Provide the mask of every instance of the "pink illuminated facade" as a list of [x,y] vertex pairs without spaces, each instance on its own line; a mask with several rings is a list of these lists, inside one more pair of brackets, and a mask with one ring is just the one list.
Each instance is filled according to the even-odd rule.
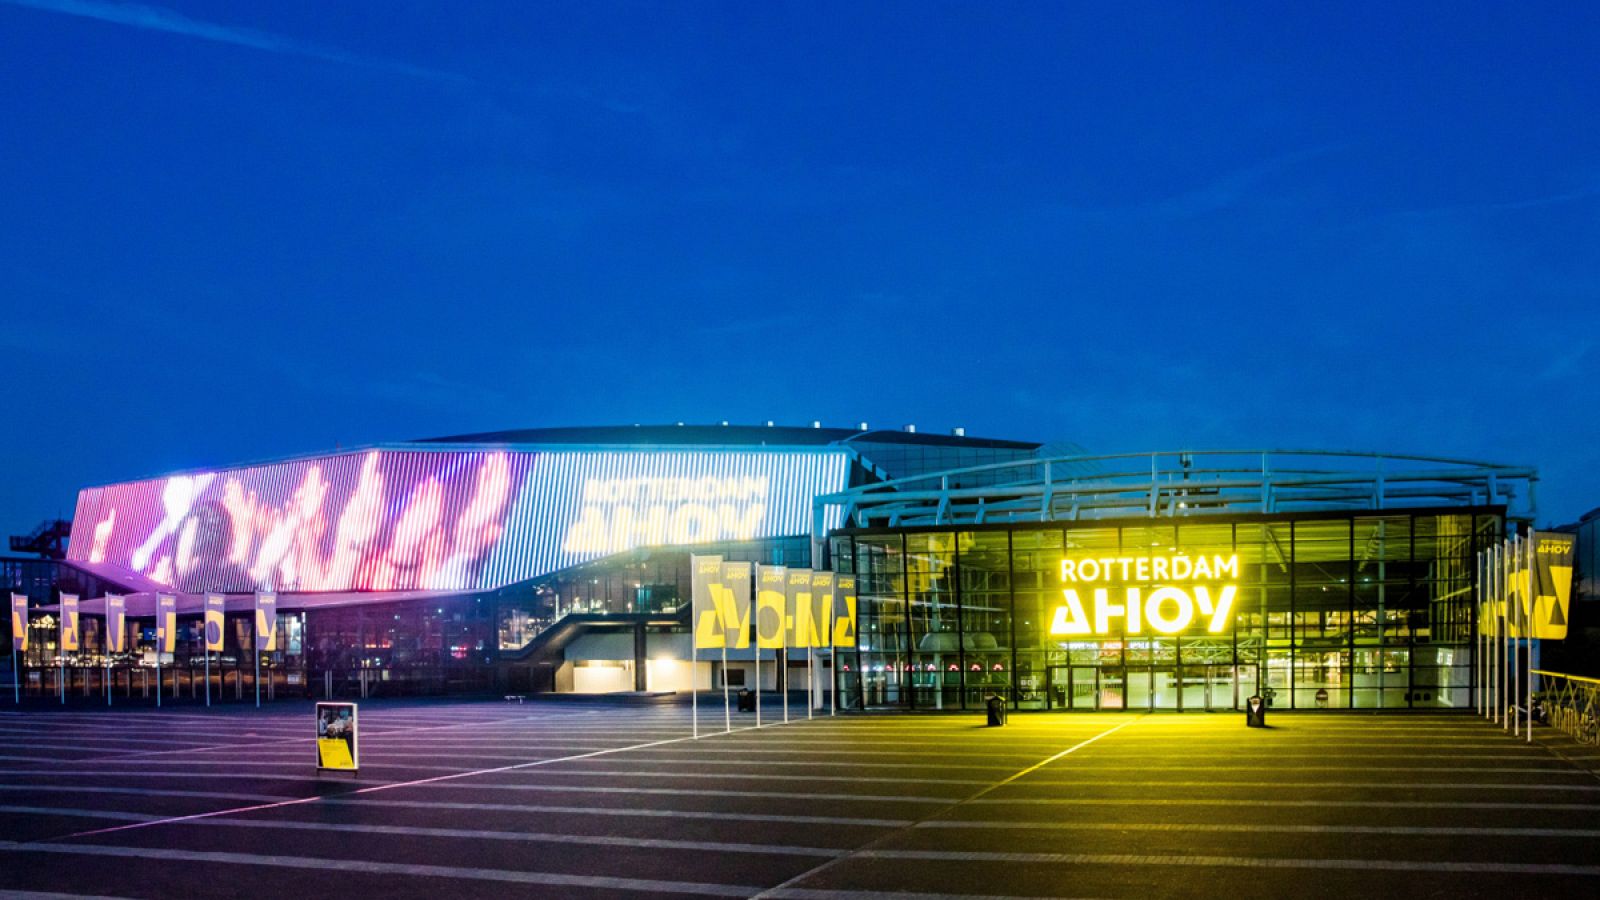
[[811,497],[846,487],[851,456],[839,449],[440,449],[369,450],[94,487],[80,491],[67,557],[106,573],[125,572],[180,591],[462,591],[498,588],[639,546],[677,545],[803,535],[810,531]]

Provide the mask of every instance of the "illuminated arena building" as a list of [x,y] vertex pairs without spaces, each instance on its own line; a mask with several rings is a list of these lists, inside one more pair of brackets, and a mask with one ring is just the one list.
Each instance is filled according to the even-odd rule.
[[[689,554],[855,573],[859,598],[858,647],[821,655],[814,684],[788,659],[789,688],[818,697],[834,686],[841,707],[974,708],[995,693],[1022,709],[1235,709],[1253,692],[1284,708],[1469,707],[1474,701],[1475,553],[1533,519],[1534,470],[1486,463],[1373,454],[1254,451],[1091,456],[1072,446],[901,431],[720,425],[544,429],[469,435],[363,448],[82,489],[58,590],[82,592],[82,648],[64,666],[72,695],[104,690],[104,593],[127,598],[127,650],[109,660],[116,694],[151,695],[156,593],[176,594],[180,629],[177,653],[162,661],[165,692],[189,699],[205,684],[225,699],[254,695],[253,592],[277,592],[278,638],[262,651],[264,689],[277,696],[361,696],[468,691],[674,691],[755,685],[754,650],[690,662]],[[59,690],[55,597],[34,597],[27,688],[43,696]],[[228,650],[206,670],[198,625],[204,593],[226,594]],[[765,650],[761,686],[773,690],[781,660]]]

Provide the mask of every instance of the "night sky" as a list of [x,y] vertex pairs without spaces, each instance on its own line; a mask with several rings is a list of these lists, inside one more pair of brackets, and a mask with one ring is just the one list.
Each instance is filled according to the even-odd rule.
[[1194,448],[1303,447],[1390,450],[1540,466],[1540,523],[1569,521],[1600,503],[1600,347],[1600,4],[1431,4],[575,3],[128,4],[97,0],[0,0],[0,348],[7,362],[0,534],[70,512],[80,485],[372,442],[515,427],[681,421],[967,428],[971,435],[1074,441],[1096,452]]

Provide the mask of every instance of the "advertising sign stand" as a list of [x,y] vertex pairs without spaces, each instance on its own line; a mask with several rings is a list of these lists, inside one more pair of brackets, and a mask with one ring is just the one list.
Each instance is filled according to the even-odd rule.
[[315,704],[316,722],[317,768],[319,774],[323,771],[349,771],[353,777],[358,777],[359,762],[358,704],[345,702],[319,702]]

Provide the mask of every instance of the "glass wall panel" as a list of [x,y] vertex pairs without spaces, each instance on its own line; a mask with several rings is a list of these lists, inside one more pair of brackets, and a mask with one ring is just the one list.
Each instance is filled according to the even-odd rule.
[[[1203,519],[1084,525],[1055,523],[994,528],[913,529],[891,534],[856,533],[848,547],[836,539],[830,549],[840,569],[852,564],[860,576],[862,671],[872,685],[868,703],[946,709],[975,707],[994,691],[1022,709],[1228,709],[1259,691],[1277,708],[1465,707],[1471,705],[1474,553],[1500,532],[1498,515],[1373,512],[1212,521]],[[1139,560],[1145,557],[1236,557],[1239,573],[1226,581],[1238,590],[1231,618],[1215,634],[1194,626],[1169,638],[1145,625],[1127,634],[1127,614],[1110,613],[1105,631],[1069,636],[1050,633],[1063,601],[1062,562]],[[1124,603],[1131,588],[1147,596],[1165,576],[1140,582],[1122,576],[1077,586],[1088,613],[1102,584],[1110,603]]]

